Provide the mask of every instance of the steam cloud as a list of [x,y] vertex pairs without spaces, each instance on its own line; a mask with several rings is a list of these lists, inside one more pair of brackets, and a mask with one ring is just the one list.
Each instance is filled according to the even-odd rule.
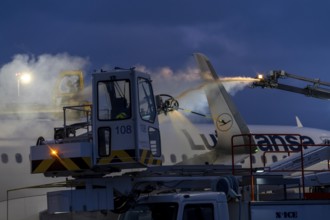
[[[31,56],[24,54],[19,54],[14,56],[12,61],[1,67],[0,72],[0,96],[2,103],[9,104],[13,102],[18,102],[42,104],[50,104],[53,90],[54,82],[57,78],[60,72],[71,70],[83,70],[88,62],[85,58],[70,56],[64,53],[64,54],[51,55],[47,54],[41,55],[37,57]],[[17,73],[23,73],[28,71],[32,76],[31,83],[24,85],[21,83],[19,86],[16,76]],[[20,92],[22,97],[18,97],[18,85],[20,88]]]
[[[203,89],[203,88],[209,84],[204,82],[200,79],[199,73],[199,69],[195,68],[189,66],[184,69],[179,70],[175,71],[168,67],[159,68],[154,70],[146,68],[145,66],[138,66],[137,69],[146,72],[150,73],[152,78],[155,92],[155,94],[159,94],[163,93],[171,95],[179,100],[180,106],[187,109],[195,111],[204,112],[208,106],[206,98]],[[224,77],[219,79],[223,84],[227,91],[232,95],[234,95],[238,92],[242,90],[256,80],[256,79],[248,77]]]
[[248,77],[223,77],[225,78],[220,78],[220,81],[222,81],[224,86],[228,92],[232,95],[234,95],[239,91],[243,90],[244,88],[248,86],[252,83],[256,81],[258,81],[259,80],[254,78]]
[[[0,69],[0,96],[2,103],[0,107],[0,113],[2,113],[0,118],[2,134],[0,135],[0,139],[20,136],[24,137],[27,136],[26,131],[29,130],[29,137],[36,137],[48,130],[51,132],[54,126],[62,126],[62,121],[52,123],[48,122],[41,123],[30,118],[26,120],[25,115],[17,113],[17,124],[7,120],[5,111],[10,108],[10,106],[19,104],[23,108],[27,108],[32,105],[50,105],[52,101],[52,97],[54,90],[54,84],[60,72],[71,70],[84,70],[89,63],[87,59],[73,56],[64,53],[55,55],[45,54],[36,57],[31,55],[21,54],[15,55],[10,63],[3,65]],[[149,69],[144,66],[138,66],[137,69],[150,73],[154,84],[155,94],[165,93],[176,97],[180,103],[180,107],[202,113],[206,111],[208,107],[206,98],[203,89],[206,84],[201,81],[198,68],[188,66],[183,69],[175,71],[169,67],[165,67],[154,69]],[[246,86],[251,83],[251,79],[233,77],[235,78],[223,78],[224,85],[229,93],[234,94],[242,89]],[[20,96],[18,96],[18,89],[16,73],[30,72],[32,76],[32,80],[30,84],[20,85]],[[90,92],[87,87],[86,91]]]
[[[55,89],[54,87],[55,81],[62,71],[79,70],[83,71],[89,60],[79,57],[71,56],[65,53],[56,55],[44,54],[36,57],[31,55],[21,54],[15,55],[12,61],[4,65],[0,69],[0,97],[1,101],[0,112],[0,128],[2,132],[0,135],[1,145],[8,146],[15,143],[18,139],[22,140],[31,138],[36,139],[39,135],[47,136],[48,132],[52,133],[54,126],[62,126],[63,122],[40,121],[40,117],[42,113],[42,108],[53,103],[52,96]],[[26,72],[30,73],[32,77],[30,84],[22,84],[18,85],[17,73],[24,73]],[[30,108],[35,108],[33,114],[28,113]],[[44,116],[44,118],[51,118],[50,114]],[[20,95],[18,95],[18,86]],[[40,113],[37,112],[39,107]]]

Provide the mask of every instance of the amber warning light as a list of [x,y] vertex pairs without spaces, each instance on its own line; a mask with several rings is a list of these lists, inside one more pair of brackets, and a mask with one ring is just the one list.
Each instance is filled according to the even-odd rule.
[[54,157],[58,158],[59,157],[59,153],[57,149],[50,148],[50,154],[53,158]]

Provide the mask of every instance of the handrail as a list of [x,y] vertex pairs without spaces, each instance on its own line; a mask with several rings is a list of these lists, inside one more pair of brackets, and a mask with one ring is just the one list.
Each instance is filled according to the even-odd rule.
[[[289,144],[282,144],[278,143],[277,146],[288,146],[286,147],[294,146],[298,146],[298,150],[290,152],[300,152],[301,169],[300,170],[302,179],[301,178],[302,184],[303,198],[305,198],[305,175],[303,146],[302,139],[300,134],[295,134],[273,133],[259,133],[257,134],[245,134],[233,135],[231,139],[232,149],[231,148],[232,154],[232,174],[235,175],[235,154],[234,149],[240,147],[248,147],[249,149],[249,155],[250,167],[249,171],[250,175],[251,195],[251,200],[254,201],[254,185],[255,185],[253,176],[254,172],[252,160],[252,147],[260,147],[261,144],[256,144],[251,140],[257,135],[264,135],[271,136],[269,135],[286,136],[288,135],[293,136],[297,136],[299,141],[299,143]],[[248,137],[249,139],[248,144],[235,144],[234,139],[240,137]],[[286,150],[287,151],[282,151],[278,150],[280,151],[274,151],[278,153],[283,152],[289,152]],[[270,144],[264,144],[267,146]],[[293,170],[296,171],[298,170]]]

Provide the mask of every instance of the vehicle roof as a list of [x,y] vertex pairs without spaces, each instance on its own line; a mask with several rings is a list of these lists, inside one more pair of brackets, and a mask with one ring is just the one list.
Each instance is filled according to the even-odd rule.
[[227,199],[225,193],[221,192],[208,192],[202,191],[204,192],[190,192],[170,193],[149,195],[147,195],[141,196],[137,203],[155,203],[160,202],[158,203],[169,202],[175,202],[177,203],[185,201],[203,201],[207,200],[208,201],[213,200],[217,202],[227,202]]

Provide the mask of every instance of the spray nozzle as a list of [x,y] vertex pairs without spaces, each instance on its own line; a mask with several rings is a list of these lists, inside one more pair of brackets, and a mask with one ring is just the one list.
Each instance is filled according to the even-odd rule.
[[167,115],[167,113],[171,111],[178,110],[179,108],[179,102],[171,96],[166,94],[159,94],[161,95],[156,95],[156,99],[157,109],[158,114],[165,113],[163,114]]

